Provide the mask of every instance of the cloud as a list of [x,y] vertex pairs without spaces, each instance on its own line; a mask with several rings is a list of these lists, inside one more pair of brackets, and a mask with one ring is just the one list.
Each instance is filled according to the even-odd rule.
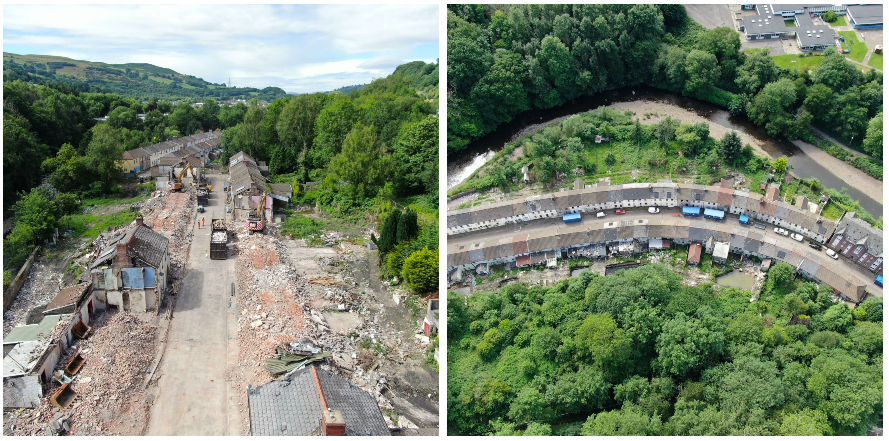
[[327,84],[343,81],[368,82],[371,78],[385,76],[400,63],[416,59],[413,55],[417,47],[438,43],[438,5],[202,5],[4,5],[4,51],[19,53],[49,54],[114,64],[132,62],[149,63],[200,77],[212,82],[225,82],[231,75],[237,85],[259,87],[296,85],[312,88],[304,91],[328,90],[310,86],[312,80]]

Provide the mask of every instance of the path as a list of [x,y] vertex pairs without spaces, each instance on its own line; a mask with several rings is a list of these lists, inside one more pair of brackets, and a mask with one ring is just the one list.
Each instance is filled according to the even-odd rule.
[[183,281],[176,304],[165,351],[157,375],[157,387],[152,390],[156,397],[151,408],[151,419],[146,435],[239,435],[236,398],[225,378],[226,365],[235,362],[229,354],[237,354],[237,350],[231,351],[229,335],[230,295],[234,269],[234,259],[223,261],[209,259],[210,218],[224,217],[224,199],[222,195],[222,176],[208,175],[214,188],[206,212],[197,215],[206,219],[206,228],[193,227],[194,240],[190,249],[187,274]]
[[851,153],[857,156],[863,156],[870,159],[874,160],[880,163],[883,163],[883,161],[865,153],[855,150],[845,145],[816,127],[815,126],[811,126],[816,132],[830,141],[846,150]]

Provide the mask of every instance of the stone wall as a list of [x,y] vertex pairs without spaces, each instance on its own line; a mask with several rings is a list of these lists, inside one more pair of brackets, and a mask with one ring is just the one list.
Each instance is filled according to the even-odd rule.
[[36,258],[39,248],[40,247],[35,247],[31,254],[8,288],[4,293],[4,312],[8,311],[18,294],[26,279],[30,272],[33,263]]

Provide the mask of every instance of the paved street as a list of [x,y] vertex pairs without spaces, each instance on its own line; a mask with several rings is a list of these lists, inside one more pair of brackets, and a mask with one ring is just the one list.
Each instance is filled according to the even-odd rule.
[[194,238],[190,249],[187,275],[183,281],[173,314],[166,349],[156,375],[160,377],[154,390],[156,397],[151,408],[151,420],[147,435],[239,435],[239,427],[236,397],[225,378],[226,366],[237,363],[237,342],[232,350],[229,335],[235,333],[231,326],[236,313],[232,308],[231,286],[234,279],[234,259],[222,260],[209,260],[210,218],[224,218],[225,210],[222,188],[225,177],[218,175],[208,175],[213,189],[206,212],[197,214],[197,219],[206,218],[206,226],[199,229],[193,222]]
[[[509,225],[457,235],[448,236],[448,252],[453,252],[453,245],[469,245],[484,241],[491,241],[495,242],[504,237],[511,237],[518,234],[527,234],[556,229],[568,226],[572,228],[581,225],[590,225],[627,220],[646,219],[679,219],[670,215],[674,213],[681,213],[681,207],[673,208],[660,207],[660,214],[649,214],[646,206],[637,208],[628,208],[625,215],[614,215],[614,209],[603,210],[608,215],[603,219],[597,219],[594,213],[584,213],[581,222],[567,225],[560,218],[534,220],[525,223]],[[835,260],[826,255],[823,251],[816,251],[808,246],[808,241],[798,242],[788,237],[780,235],[774,232],[775,225],[765,223],[767,229],[761,230],[754,227],[752,218],[750,225],[740,225],[738,215],[727,213],[724,221],[709,220],[702,217],[688,219],[725,224],[750,229],[771,238],[780,240],[784,246],[793,250],[802,255],[811,252],[820,258],[820,264],[839,274],[852,274],[859,279],[867,287],[867,291],[878,297],[882,297],[882,289],[873,283],[875,276],[872,272],[852,262],[841,256],[839,260]]]
[[735,29],[734,20],[729,5],[725,4],[685,4],[687,15],[708,29],[712,29],[723,26]]

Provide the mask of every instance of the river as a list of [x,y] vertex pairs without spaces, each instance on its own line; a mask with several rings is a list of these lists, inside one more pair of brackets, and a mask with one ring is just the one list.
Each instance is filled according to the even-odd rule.
[[640,101],[651,101],[674,106],[693,113],[711,122],[753,137],[764,151],[774,157],[785,156],[792,167],[793,173],[802,178],[817,178],[825,187],[838,189],[846,188],[849,195],[860,202],[861,207],[875,217],[882,216],[882,204],[858,189],[846,183],[825,167],[808,156],[798,147],[786,140],[778,140],[768,135],[765,129],[754,124],[745,117],[733,117],[727,110],[710,103],[651,87],[629,87],[606,92],[590,97],[582,97],[555,108],[543,110],[532,110],[519,115],[511,122],[502,125],[495,131],[471,143],[464,151],[448,154],[448,190],[457,186],[488,161],[507,144],[539,130],[551,123],[560,121],[572,115],[605,106]]

